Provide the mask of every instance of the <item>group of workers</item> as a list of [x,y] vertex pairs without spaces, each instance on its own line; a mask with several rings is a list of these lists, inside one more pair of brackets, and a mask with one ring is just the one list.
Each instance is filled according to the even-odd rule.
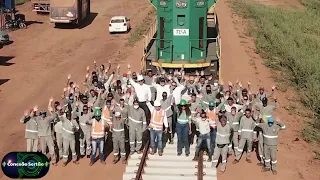
[[[212,161],[212,166],[216,167],[221,155],[220,173],[225,172],[228,155],[234,153],[235,157],[233,164],[238,163],[246,147],[246,161],[250,163],[252,147],[254,143],[260,158],[260,164],[263,172],[272,170],[272,174],[277,174],[277,150],[279,130],[285,129],[285,125],[278,119],[274,119],[273,112],[278,106],[277,100],[273,95],[276,87],[272,87],[272,94],[267,94],[262,87],[256,93],[250,88],[252,83],[248,82],[248,88],[244,88],[240,82],[224,84],[213,76],[204,77],[204,72],[196,72],[196,75],[186,75],[183,67],[179,70],[171,70],[167,72],[160,68],[156,74],[151,71],[137,73],[132,71],[129,64],[126,73],[120,74],[120,66],[117,67],[115,72],[110,72],[111,66],[110,61],[107,68],[103,65],[97,66],[95,61],[92,73],[88,65],[84,82],[81,85],[71,81],[71,75],[69,75],[67,84],[63,91],[62,100],[54,102],[53,98],[49,98],[48,111],[42,110],[38,111],[37,106],[25,112],[20,122],[26,124],[25,135],[27,142],[27,151],[38,151],[38,142],[41,150],[46,155],[48,149],[53,165],[57,165],[58,158],[66,167],[70,150],[73,163],[79,164],[76,143],[80,146],[80,157],[90,157],[90,167],[94,164],[98,148],[100,162],[105,165],[105,146],[108,136],[112,136],[114,164],[121,160],[125,164],[127,159],[126,142],[130,145],[129,154],[142,153],[144,136],[150,140],[150,154],[162,156],[164,152],[163,143],[167,143],[162,136],[167,135],[169,143],[173,144],[173,137],[177,134],[177,155],[181,156],[184,148],[185,156],[190,156],[190,148],[196,136],[196,150],[194,160],[198,159],[200,148],[205,145],[208,156],[208,161]],[[268,103],[273,96],[274,104]]]

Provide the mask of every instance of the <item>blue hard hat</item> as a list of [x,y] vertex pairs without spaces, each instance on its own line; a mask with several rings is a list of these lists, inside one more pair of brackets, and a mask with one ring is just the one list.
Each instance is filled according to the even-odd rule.
[[274,118],[275,117],[271,116],[268,118],[268,122],[274,122]]

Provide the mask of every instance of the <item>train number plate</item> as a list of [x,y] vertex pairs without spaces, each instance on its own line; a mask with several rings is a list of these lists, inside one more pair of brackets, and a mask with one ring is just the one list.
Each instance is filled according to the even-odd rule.
[[174,29],[173,31],[173,35],[176,36],[189,36],[189,29]]

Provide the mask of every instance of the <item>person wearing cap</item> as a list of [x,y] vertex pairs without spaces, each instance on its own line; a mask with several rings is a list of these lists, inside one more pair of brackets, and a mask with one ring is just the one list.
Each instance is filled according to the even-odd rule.
[[[151,116],[150,114],[150,110],[148,108],[146,104],[146,101],[151,101],[152,94],[151,93],[150,87],[144,83],[144,80],[142,75],[139,75],[137,78],[138,83],[137,83],[130,77],[129,76],[129,80],[135,91],[137,98],[139,102],[139,106],[143,109],[146,115],[147,124],[149,124]],[[128,74],[130,74],[130,68],[128,68]]]
[[164,132],[167,133],[168,131],[168,123],[166,114],[165,110],[161,109],[161,105],[160,101],[155,101],[154,103],[154,107],[148,100],[147,105],[151,112],[151,118],[149,126],[150,134],[151,150],[152,148],[151,155],[154,155],[158,148],[158,152],[159,156],[162,156],[163,152],[162,138],[163,130],[163,126],[164,124],[165,128]]
[[[286,126],[278,119],[275,121],[274,117],[272,116],[268,118],[267,123],[258,123],[257,126],[261,128],[263,132],[264,153],[265,163],[265,167],[262,168],[262,172],[266,172],[272,170],[272,172],[275,176],[277,173],[277,153],[278,139],[279,131],[285,129]],[[264,164],[260,164],[261,166]]]
[[[268,99],[265,97],[263,97],[261,103],[262,101],[262,106],[260,103],[256,103],[255,106],[255,111],[254,113],[256,118],[258,115],[257,122],[267,123],[269,117],[272,117],[273,112],[278,108],[278,103],[276,98],[274,96],[274,104],[268,104]],[[256,130],[257,130],[258,140],[258,152],[260,157],[260,161],[259,165],[265,163],[262,161],[264,161],[263,157],[264,151],[263,133],[261,128],[257,127]]]
[[173,125],[172,118],[173,114],[172,107],[171,109],[173,102],[174,104],[174,100],[172,96],[173,95],[169,95],[169,97],[168,98],[167,92],[163,92],[162,95],[162,99],[160,100],[161,106],[162,109],[165,110],[169,126],[169,140],[170,142],[168,143],[172,144],[173,142],[173,128],[172,123]]
[[94,114],[94,118],[87,121],[86,120],[86,124],[91,125],[91,136],[92,142],[91,140],[92,146],[92,151],[90,159],[90,163],[89,166],[92,166],[94,163],[96,158],[97,148],[99,148],[99,157],[100,161],[102,164],[106,164],[104,160],[104,146],[106,129],[107,125],[108,125],[106,121],[101,118],[102,113],[101,110],[102,109],[95,109]]
[[133,104],[129,104],[128,111],[128,122],[126,123],[129,127],[129,137],[130,151],[130,155],[133,155],[135,151],[139,154],[141,153],[142,143],[142,136],[144,131],[145,131],[147,123],[145,114],[142,108],[139,107],[139,102],[136,100],[134,100]]
[[178,139],[177,146],[177,155],[180,156],[181,156],[182,152],[182,148],[184,145],[185,149],[185,155],[188,156],[190,155],[190,151],[189,134],[190,136],[192,132],[191,127],[191,120],[192,122],[191,112],[187,104],[186,100],[182,99],[179,104],[177,114],[176,131]]
[[212,167],[216,167],[218,163],[220,157],[221,155],[221,160],[220,173],[224,173],[226,169],[226,165],[228,152],[228,144],[230,144],[230,137],[232,129],[232,127],[231,125],[227,123],[227,118],[224,116],[223,115],[217,123],[217,130],[216,145],[214,149],[212,164]]
[[[125,140],[125,133],[124,129],[125,125],[125,120],[122,118],[121,113],[120,111],[116,111],[113,116],[112,119],[113,125],[112,130],[113,152],[114,158],[113,162],[114,164],[118,162],[120,160],[120,156],[123,162],[125,165],[126,161]],[[120,155],[119,154],[119,148],[120,150]]]
[[25,130],[25,136],[27,143],[27,152],[37,152],[38,150],[38,126],[36,120],[32,117],[34,117],[34,113],[33,108],[30,112],[26,111],[25,110],[24,115],[20,120],[20,122],[26,125]]
[[[77,117],[79,118],[80,130],[80,135],[79,139],[80,145],[80,155],[83,156],[87,155],[88,159],[90,157],[91,151],[91,144],[90,125],[86,124],[86,120],[87,121],[93,118],[93,114],[87,105],[83,105],[82,110],[75,113],[75,117]],[[85,150],[85,146],[86,144],[86,148]]]
[[247,154],[246,161],[249,163],[251,163],[250,157],[252,149],[252,142],[257,140],[255,139],[256,135],[254,129],[256,127],[256,123],[253,118],[251,109],[246,109],[245,112],[245,116],[242,116],[241,120],[240,118],[239,133],[239,146],[237,151],[236,152],[235,160],[233,162],[234,164],[238,163],[242,155],[245,146],[247,143]]
[[210,125],[210,133],[211,143],[210,143],[212,151],[215,148],[216,140],[217,127],[216,122],[218,117],[217,116],[218,112],[218,108],[215,108],[215,104],[214,100],[210,100],[208,104],[208,108],[204,111],[207,113],[207,117],[212,123]]
[[199,156],[199,153],[202,143],[206,143],[208,149],[209,155],[208,160],[206,161],[210,162],[212,159],[212,152],[213,150],[211,148],[210,129],[210,125],[214,122],[210,120],[209,120],[206,115],[206,113],[203,109],[201,112],[201,114],[199,110],[196,113],[201,115],[196,117],[194,121],[197,125],[199,128],[199,137],[198,137],[196,149],[195,156],[192,160],[197,161]]
[[152,85],[156,90],[156,97],[155,101],[160,101],[162,98],[162,93],[165,92],[168,94],[170,93],[170,86],[168,83],[167,85],[164,77],[160,77],[159,80],[159,84],[156,83],[156,78],[158,77],[154,76],[152,83]]
[[263,98],[267,98],[268,99],[274,95],[275,87],[276,86],[272,86],[272,90],[271,88],[272,92],[270,94],[266,93],[264,87],[260,87],[259,90],[259,91],[256,95],[257,104],[258,103],[264,103],[262,102]]
[[77,161],[77,156],[75,148],[76,143],[75,140],[75,132],[79,131],[79,129],[80,129],[78,124],[72,115],[73,114],[69,111],[68,111],[65,116],[59,119],[62,123],[62,127],[63,131],[62,130],[63,144],[63,167],[67,165],[67,163],[69,155],[69,149],[71,150],[72,156],[72,160],[74,164],[79,164],[78,159]]
[[38,111],[38,106],[36,106],[33,108],[33,112],[35,113],[30,114],[30,117],[35,119],[38,126],[38,135],[41,147],[41,151],[43,154],[47,154],[47,147],[49,150],[52,165],[56,165],[56,155],[54,151],[54,144],[51,133],[52,131],[51,123],[58,117],[57,113],[54,112],[52,108],[48,109],[52,114],[53,115],[47,116],[47,113],[44,111],[40,111],[38,116],[36,112]]
[[231,112],[226,112],[225,115],[227,119],[228,124],[230,124],[232,128],[232,141],[233,142],[229,144],[229,154],[232,154],[233,150],[232,149],[232,143],[233,143],[234,152],[238,150],[239,143],[238,134],[239,136],[238,129],[239,131],[240,120],[243,115],[243,113],[237,111],[236,107],[232,107],[231,110]]

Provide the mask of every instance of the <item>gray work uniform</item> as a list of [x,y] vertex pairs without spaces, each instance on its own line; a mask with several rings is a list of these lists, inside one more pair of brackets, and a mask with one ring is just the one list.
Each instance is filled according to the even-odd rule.
[[233,142],[234,150],[236,151],[238,150],[239,142],[238,137],[239,133],[238,132],[240,124],[240,119],[243,115],[242,113],[238,112],[233,116],[230,112],[226,112],[225,114],[227,118],[228,123],[231,125],[232,129],[232,143],[229,144],[229,152],[230,154],[233,150],[232,149],[232,144]]
[[[86,124],[86,122],[93,118],[93,113],[89,112],[86,114],[85,114],[82,112],[77,112],[76,115],[79,119],[80,131],[79,130],[80,134],[79,140],[80,144],[80,155],[90,155],[91,153],[91,135],[90,133],[91,129],[91,125]],[[85,147],[86,144],[86,149]]]
[[62,122],[59,120],[65,116],[63,115],[62,115],[55,118],[54,123],[54,130],[56,134],[56,143],[57,143],[59,159],[62,159],[63,155],[63,140],[62,133],[63,129],[62,128]]
[[216,96],[217,92],[211,92],[211,94],[207,94],[207,92],[205,92],[203,97],[202,100],[202,101],[204,105],[203,109],[204,107],[204,109],[209,108],[209,103],[212,99],[214,101],[216,100]]
[[277,157],[276,157],[278,141],[278,137],[279,131],[285,129],[285,125],[281,122],[278,123],[280,124],[273,124],[271,127],[267,124],[269,123],[259,123],[257,126],[261,128],[263,132],[264,152],[265,163],[265,167],[269,169],[272,168],[272,170],[276,170],[277,168]]
[[46,154],[47,147],[48,145],[49,152],[51,157],[51,161],[55,163],[56,162],[56,158],[54,150],[54,145],[51,132],[52,131],[51,127],[51,123],[57,116],[57,114],[55,112],[52,116],[48,116],[44,118],[43,118],[39,116],[33,117],[35,118],[38,125],[38,135],[40,139],[41,149],[43,154]]
[[[199,108],[201,108],[201,105],[199,100],[194,101],[196,102],[191,102],[190,107],[191,114],[192,120],[192,122],[196,122],[197,120],[198,119],[194,116],[198,113],[195,111]],[[199,128],[198,129],[198,124],[196,123],[194,123],[196,127],[197,132]]]
[[27,152],[37,152],[38,148],[38,127],[37,123],[35,119],[29,116],[23,116],[20,120],[20,122],[26,124],[25,133],[25,137],[27,141]]
[[130,152],[138,151],[141,149],[142,143],[142,133],[143,133],[145,129],[147,124],[146,119],[145,113],[142,108],[135,109],[131,106],[129,106],[128,111],[128,118],[129,134],[130,148]]
[[61,117],[63,131],[62,130],[63,142],[63,161],[66,162],[68,161],[69,151],[69,147],[71,150],[72,155],[72,159],[73,161],[77,160],[77,155],[75,149],[75,136],[74,132],[79,130],[79,126],[77,122],[73,119],[71,121],[69,120],[65,117],[63,117],[62,119]]
[[171,107],[171,106],[173,102],[173,98],[171,94],[167,99],[163,100],[165,99],[162,99],[160,100],[161,106],[162,109],[165,110],[167,117],[168,122],[170,130],[169,133],[172,133],[172,117],[173,113]]
[[254,135],[254,128],[256,127],[255,122],[252,117],[247,118],[246,116],[243,116],[240,121],[240,124],[238,132],[241,137],[239,144],[238,151],[236,151],[236,155],[235,159],[238,160],[240,160],[245,144],[247,144],[247,157],[246,157],[249,161],[252,148],[252,142]]
[[[261,104],[256,104],[257,111],[262,117],[263,122],[265,123],[267,122],[267,118],[271,117],[274,110],[278,108],[278,103],[275,103],[275,105],[268,105],[265,107]],[[258,133],[258,151],[261,163],[265,163],[263,161],[263,157],[264,151],[263,153],[264,147],[263,139],[263,134],[260,129],[260,131]]]
[[228,145],[230,142],[230,137],[232,129],[232,126],[229,124],[227,124],[223,127],[220,122],[217,122],[216,144],[216,145],[214,149],[212,164],[213,167],[216,167],[218,163],[220,155],[221,155],[222,159],[221,165],[220,168],[221,171],[225,171],[226,167],[227,158],[228,152]]
[[121,157],[125,157],[126,156],[125,145],[125,133],[124,129],[125,125],[125,120],[121,117],[118,121],[117,119],[113,114],[112,119],[113,124],[112,133],[113,149],[113,153],[115,157],[118,157],[119,155],[119,148],[120,150],[120,155]]

